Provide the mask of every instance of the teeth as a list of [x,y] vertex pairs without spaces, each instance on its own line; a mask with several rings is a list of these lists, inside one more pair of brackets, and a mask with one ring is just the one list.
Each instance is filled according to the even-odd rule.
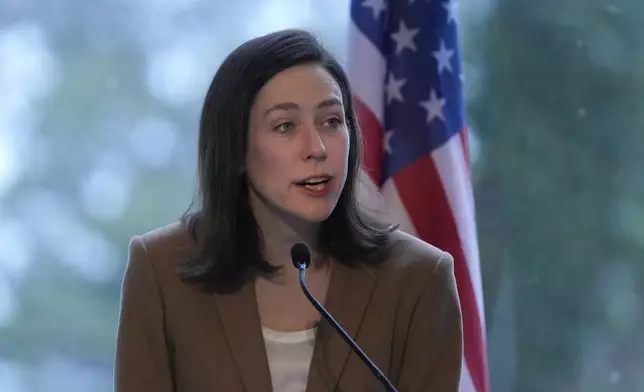
[[322,184],[328,182],[329,180],[329,178],[314,178],[304,181],[302,181],[301,184],[306,185],[316,185],[322,183]]
[[321,183],[313,185],[309,184],[306,184],[305,187],[314,190],[320,190],[324,188],[325,184],[324,183]]

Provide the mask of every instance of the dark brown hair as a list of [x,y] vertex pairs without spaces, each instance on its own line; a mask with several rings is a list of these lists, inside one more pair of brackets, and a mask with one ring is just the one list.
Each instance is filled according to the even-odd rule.
[[199,211],[184,214],[183,222],[188,225],[196,246],[196,253],[181,265],[180,271],[184,280],[201,286],[208,291],[224,292],[235,290],[258,274],[272,274],[277,268],[264,260],[262,235],[250,207],[246,177],[239,172],[245,161],[250,110],[256,94],[275,75],[288,68],[305,63],[319,64],[333,76],[341,90],[350,137],[348,176],[335,209],[321,226],[319,242],[319,252],[351,267],[361,263],[374,264],[384,259],[388,248],[388,235],[395,227],[379,223],[366,214],[357,199],[357,189],[359,185],[362,150],[362,139],[354,107],[353,96],[346,74],[335,58],[307,31],[288,29],[250,40],[238,47],[224,60],[213,79],[204,101],[200,123],[198,146]]

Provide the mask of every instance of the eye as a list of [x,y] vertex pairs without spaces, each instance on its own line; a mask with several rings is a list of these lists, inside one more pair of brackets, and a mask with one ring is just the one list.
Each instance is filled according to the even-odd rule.
[[294,123],[290,122],[285,122],[281,123],[274,128],[274,130],[280,133],[285,133],[292,129],[294,127]]
[[334,116],[326,120],[325,121],[324,123],[328,126],[334,129],[341,127],[344,123],[343,119],[339,118],[341,117]]

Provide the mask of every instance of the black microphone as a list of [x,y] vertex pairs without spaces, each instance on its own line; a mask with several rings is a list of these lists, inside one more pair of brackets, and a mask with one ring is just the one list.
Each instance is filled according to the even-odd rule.
[[309,266],[311,262],[311,256],[308,247],[302,243],[296,243],[291,249],[291,256],[293,264],[299,271],[299,279],[300,285],[304,293],[309,300],[321,314],[333,327],[358,355],[366,365],[370,368],[372,372],[382,383],[388,392],[397,392],[397,390],[384,374],[363,351],[349,335],[320,303],[315,299],[306,286],[305,277],[306,270]]

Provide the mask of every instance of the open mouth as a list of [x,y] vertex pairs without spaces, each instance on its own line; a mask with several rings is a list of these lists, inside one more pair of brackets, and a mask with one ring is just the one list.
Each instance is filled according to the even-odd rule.
[[313,177],[303,180],[295,182],[296,185],[312,190],[317,191],[324,189],[326,185],[331,181],[332,177],[330,176],[322,176],[318,177]]

